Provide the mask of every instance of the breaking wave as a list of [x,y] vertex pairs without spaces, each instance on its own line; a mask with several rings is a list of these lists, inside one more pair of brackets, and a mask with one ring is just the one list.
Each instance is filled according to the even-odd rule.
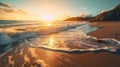
[[[66,33],[71,36],[69,36],[69,37],[65,35],[66,36],[63,36],[63,32],[61,35],[54,35],[46,37],[45,36],[45,41],[44,39],[42,40],[39,38],[34,38],[31,40],[26,40],[25,42],[29,44],[31,47],[36,48],[41,48],[54,51],[67,52],[83,52],[94,51],[92,52],[99,51],[103,51],[101,50],[112,52],[118,52],[120,49],[120,41],[116,40],[117,39],[108,38],[102,39],[98,39],[95,37],[90,36],[85,34],[86,33],[80,32],[75,32],[78,34],[70,33]],[[73,34],[75,35],[70,35]],[[64,37],[61,37],[62,36]]]

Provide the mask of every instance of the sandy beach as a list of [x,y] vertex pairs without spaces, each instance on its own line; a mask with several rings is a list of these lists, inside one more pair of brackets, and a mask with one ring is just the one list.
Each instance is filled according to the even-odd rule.
[[93,32],[89,33],[89,35],[99,38],[113,38],[119,40],[120,40],[120,22],[118,22],[120,21],[116,22],[110,21],[112,22],[93,22],[92,25],[95,26],[99,27],[100,29],[97,30]]
[[0,60],[0,67],[119,67],[120,65],[120,56],[118,55],[106,52],[96,53],[91,52],[80,54],[82,53],[78,54],[80,53],[70,53],[58,52],[52,51],[41,49],[37,49],[29,48],[31,49],[24,48],[23,51],[23,53],[20,53],[19,50],[16,54],[15,51],[17,49],[14,49],[14,51],[12,51],[2,58]]
[[104,2],[100,0],[88,0],[0,0],[0,67],[120,67],[120,0],[104,0]]

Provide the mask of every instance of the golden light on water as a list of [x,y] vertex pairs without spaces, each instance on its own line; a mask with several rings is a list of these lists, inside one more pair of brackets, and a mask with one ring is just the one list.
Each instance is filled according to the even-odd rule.
[[46,22],[47,27],[48,26],[52,26],[52,23],[50,22]]
[[48,46],[52,48],[55,46],[55,40],[52,36],[48,41],[48,43],[49,41]]

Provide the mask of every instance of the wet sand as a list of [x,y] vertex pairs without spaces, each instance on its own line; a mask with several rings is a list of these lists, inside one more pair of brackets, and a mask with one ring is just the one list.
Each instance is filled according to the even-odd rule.
[[[10,52],[6,55],[0,59],[0,67],[12,67],[13,64],[13,67],[120,67],[120,55],[118,54],[111,53],[107,52],[93,53],[95,52],[79,53],[68,53],[53,51],[43,49],[39,48],[31,48],[27,46],[21,45],[23,46],[15,46],[15,48]],[[119,31],[120,23],[114,23],[110,22],[112,23],[101,23],[95,24],[97,23],[91,23],[95,26],[97,26],[102,27],[102,28],[96,31],[89,33],[90,35],[100,38],[112,37],[113,38],[119,39],[119,37],[112,36],[113,34],[118,33],[119,33]]]
[[[100,29],[97,30],[93,32],[89,33],[89,35],[99,38],[113,38],[119,40],[120,40],[120,21],[118,22],[114,22],[110,21],[112,22],[93,22],[92,25],[95,26],[99,27]],[[117,35],[116,36],[116,34],[117,34]]]
[[36,48],[24,48],[23,53],[24,54],[20,54],[19,50],[16,54],[15,51],[17,49],[15,49],[11,52],[7,54],[7,55],[0,59],[0,67],[120,67],[120,56],[118,55],[106,52],[96,53],[91,52],[80,54],[82,53],[68,53],[60,52],[52,51]]

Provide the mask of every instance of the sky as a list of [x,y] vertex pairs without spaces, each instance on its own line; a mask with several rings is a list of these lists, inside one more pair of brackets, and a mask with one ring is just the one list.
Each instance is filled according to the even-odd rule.
[[113,8],[119,4],[120,4],[120,0],[0,0],[0,19],[5,20],[5,19],[10,20],[39,20],[43,19],[45,20],[50,19],[48,20],[52,19],[55,20],[59,19],[63,19],[67,17],[71,17],[78,16],[82,17],[90,15],[95,16],[103,11],[105,11],[109,10]]

